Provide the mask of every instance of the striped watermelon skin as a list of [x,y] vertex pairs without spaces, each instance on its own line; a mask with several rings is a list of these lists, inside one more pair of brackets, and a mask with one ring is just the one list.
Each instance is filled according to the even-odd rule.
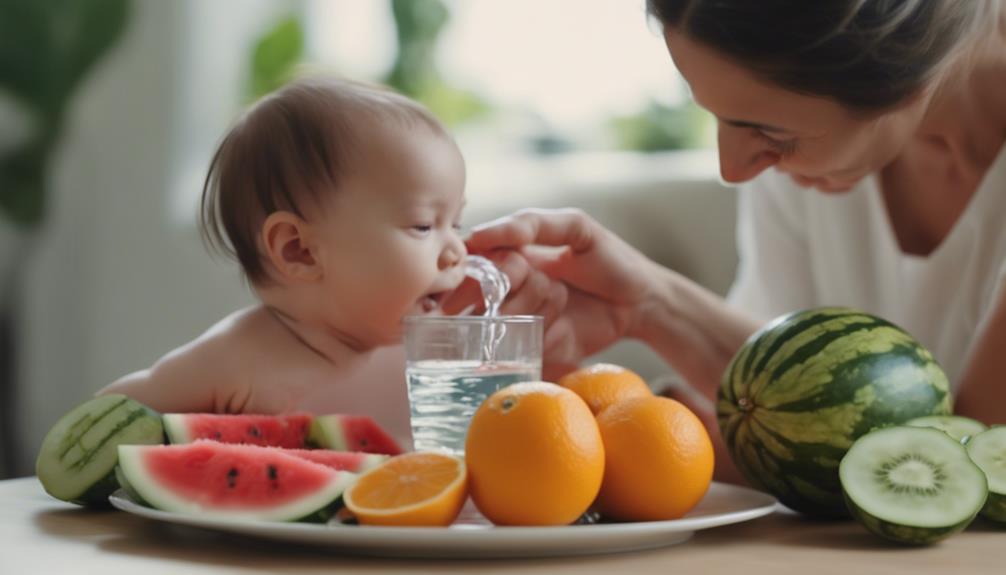
[[86,506],[108,506],[107,496],[119,486],[114,474],[118,454],[117,447],[122,444],[158,444],[163,442],[164,434],[160,415],[146,406],[123,395],[113,394],[93,398],[77,406],[58,420],[44,438],[36,462],[36,474],[47,493],[59,499]]
[[833,307],[806,310],[779,317],[753,335],[739,350],[725,372],[718,395],[717,410],[720,431],[736,465],[752,485],[776,496],[782,503],[795,510],[817,516],[848,516],[838,475],[839,462],[857,438],[874,429],[899,424],[926,415],[949,415],[953,408],[947,378],[928,351],[903,330],[885,320],[854,309]]

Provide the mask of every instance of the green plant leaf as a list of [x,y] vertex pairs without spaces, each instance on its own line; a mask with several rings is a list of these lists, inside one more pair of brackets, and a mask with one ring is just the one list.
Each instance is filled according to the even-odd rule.
[[83,79],[100,59],[121,37],[128,22],[129,0],[0,0],[0,87],[31,110],[38,125],[36,134],[21,147],[0,158],[0,208],[17,224],[30,227],[39,224],[44,216],[46,167],[62,129],[63,120],[71,99]]
[[406,95],[415,98],[420,97],[426,84],[439,80],[435,64],[435,49],[439,35],[451,16],[441,0],[391,0],[392,14],[395,22],[398,47],[397,57],[386,79],[387,84]]
[[668,107],[656,102],[651,102],[646,108],[637,115],[613,118],[610,123],[621,148],[649,152],[700,147],[707,144],[706,137],[708,125],[710,121],[708,114],[692,102],[688,102],[678,107]]
[[295,67],[303,56],[304,36],[301,24],[294,16],[280,21],[258,41],[253,51],[252,60],[250,95],[252,99],[256,99],[280,87],[289,80]]

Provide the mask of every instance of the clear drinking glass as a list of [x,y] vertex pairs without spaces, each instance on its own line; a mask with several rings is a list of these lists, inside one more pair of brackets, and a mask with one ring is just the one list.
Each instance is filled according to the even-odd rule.
[[404,319],[404,342],[407,360],[406,371],[414,449],[419,450],[437,450],[459,455],[463,453],[468,424],[475,411],[487,397],[497,390],[516,382],[541,380],[543,321],[542,316],[409,316]]

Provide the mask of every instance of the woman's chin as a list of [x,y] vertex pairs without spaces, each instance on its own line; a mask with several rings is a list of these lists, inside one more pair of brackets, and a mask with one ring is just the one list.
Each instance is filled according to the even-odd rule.
[[838,182],[830,180],[826,178],[812,178],[801,176],[794,174],[789,174],[791,178],[797,185],[807,188],[811,188],[819,192],[827,194],[840,194],[845,193],[853,189],[857,184],[859,180]]

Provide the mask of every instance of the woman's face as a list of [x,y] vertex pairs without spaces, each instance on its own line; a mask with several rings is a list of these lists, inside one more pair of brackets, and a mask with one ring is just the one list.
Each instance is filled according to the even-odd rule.
[[854,115],[848,109],[829,99],[796,93],[773,85],[756,77],[753,73],[669,27],[665,37],[673,62],[689,85],[695,101],[717,117],[721,176],[726,182],[739,183],[752,179],[770,166],[790,175],[798,184],[825,192],[840,192],[848,190],[864,177],[882,168],[896,157],[918,128],[929,100],[928,96],[921,96],[894,110],[868,118]]

